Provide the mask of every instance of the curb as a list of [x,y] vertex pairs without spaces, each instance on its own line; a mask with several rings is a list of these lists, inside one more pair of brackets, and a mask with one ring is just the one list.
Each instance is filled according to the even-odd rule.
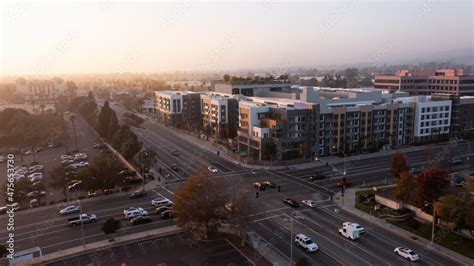
[[[44,265],[47,263],[51,263],[82,255],[93,252],[100,252],[100,251],[129,243],[134,242],[171,235],[179,233],[186,231],[174,225],[152,230],[145,231],[116,238],[115,242],[110,242],[106,240],[86,244],[84,249],[80,246],[71,248],[61,251],[50,253],[46,255],[41,258],[37,258],[30,261],[25,264],[18,264],[21,265]],[[157,232],[155,231],[164,231],[162,232]],[[155,234],[152,232],[156,232]]]
[[[421,244],[425,245],[425,248],[438,251],[451,259],[464,265],[474,265],[474,260],[471,259],[447,248],[438,244],[434,243],[430,248],[431,242],[426,239],[422,237],[405,230],[395,225],[385,222],[384,220],[361,211],[353,207],[345,206],[347,205],[341,205],[341,203],[335,199],[340,197],[340,191],[333,196],[333,201],[337,206],[346,211],[371,223],[375,225],[391,231],[402,237],[403,237],[411,241],[416,241],[412,238],[416,236],[417,242],[421,242]],[[352,189],[354,192],[354,197],[355,195],[356,189]]]

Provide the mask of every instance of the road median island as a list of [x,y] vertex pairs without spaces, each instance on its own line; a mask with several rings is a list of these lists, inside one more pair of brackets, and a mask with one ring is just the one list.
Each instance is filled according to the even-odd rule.
[[109,249],[116,246],[126,244],[131,242],[142,241],[150,238],[154,238],[177,234],[186,231],[180,228],[175,225],[169,226],[160,228],[127,235],[119,236],[112,239],[99,241],[97,242],[85,244],[85,246],[79,246],[72,248],[56,252],[50,253],[45,255],[40,258],[36,258],[28,262],[28,265],[43,265],[70,258],[92,252],[101,252],[102,250]]

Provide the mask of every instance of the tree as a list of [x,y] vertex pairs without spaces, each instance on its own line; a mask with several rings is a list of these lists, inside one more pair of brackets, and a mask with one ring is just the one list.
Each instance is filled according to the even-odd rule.
[[89,167],[81,169],[78,174],[77,178],[83,182],[82,187],[86,190],[90,190],[111,189],[119,185],[123,184],[123,177],[119,173],[122,168],[122,166],[118,160],[114,155],[108,154],[102,154],[94,159]]
[[109,122],[111,118],[112,112],[114,112],[110,107],[108,101],[105,101],[104,104],[99,113],[97,121],[97,130],[100,136],[106,139],[109,135]]
[[70,181],[66,174],[66,169],[61,165],[55,168],[51,171],[49,173],[49,185],[54,188],[57,189],[62,189],[65,199],[68,200],[68,196],[67,192],[68,182]]
[[132,159],[135,154],[140,150],[142,145],[138,140],[138,138],[128,126],[124,125],[123,124],[113,137],[112,146],[116,149],[118,149],[123,156],[128,159]]
[[353,87],[357,85],[356,84],[358,79],[359,74],[359,70],[356,68],[348,68],[344,71],[344,75],[347,82],[347,84],[349,87]]
[[442,196],[446,193],[448,189],[450,184],[447,171],[436,167],[426,169],[421,173],[417,175],[416,192],[416,201],[419,207],[423,207],[425,203],[432,203],[438,200],[438,198]]
[[115,112],[115,111],[112,110],[109,121],[107,131],[107,138],[110,140],[112,140],[114,135],[120,128],[117,116]]
[[443,196],[439,198],[439,200],[435,205],[436,214],[440,216],[443,220],[448,221],[454,224],[456,229],[468,229],[473,236],[474,224],[474,196],[471,192],[467,186],[457,194]]
[[80,150],[79,149],[78,147],[77,136],[76,132],[75,121],[76,117],[73,115],[71,115],[70,118],[71,124],[72,122],[73,132],[75,143],[76,151]]
[[111,219],[106,220],[101,229],[106,235],[111,234],[115,234],[121,227],[120,221],[113,218],[109,218]]
[[5,245],[0,245],[0,258],[6,257],[4,256],[8,254],[8,251]]
[[398,179],[396,181],[396,186],[395,195],[398,200],[404,203],[407,203],[410,197],[410,195],[413,189],[413,181],[412,183],[413,178],[411,174],[408,172],[402,172]]
[[229,202],[230,196],[226,190],[227,186],[224,180],[202,175],[196,173],[189,178],[176,192],[174,198],[174,210],[176,218],[176,222],[178,226],[192,232],[197,239],[208,238],[210,234],[214,233],[226,218],[225,204]]
[[399,153],[395,153],[391,158],[390,162],[392,175],[393,175],[395,179],[399,178],[402,173],[405,172],[409,172],[409,168],[406,157],[405,155]]

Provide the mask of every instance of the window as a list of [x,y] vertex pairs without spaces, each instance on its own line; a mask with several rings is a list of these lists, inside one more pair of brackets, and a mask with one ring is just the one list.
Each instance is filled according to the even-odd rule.
[[448,118],[449,117],[449,113],[445,113],[445,118]]
[[421,115],[421,120],[424,120],[425,119],[425,115]]
[[422,108],[422,113],[425,113],[425,108]]
[[437,112],[438,110],[438,108],[437,107],[433,107],[433,112]]
[[448,120],[444,120],[444,124],[447,125],[449,121]]

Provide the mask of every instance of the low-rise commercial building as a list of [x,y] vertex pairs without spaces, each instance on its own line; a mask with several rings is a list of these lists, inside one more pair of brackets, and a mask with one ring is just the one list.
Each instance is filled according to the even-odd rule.
[[399,70],[396,75],[375,75],[374,87],[396,91],[408,92],[411,95],[430,95],[434,93],[444,93],[465,96],[463,95],[474,96],[474,75],[471,75],[467,70],[461,69],[441,69],[437,70],[423,70],[419,71]]

